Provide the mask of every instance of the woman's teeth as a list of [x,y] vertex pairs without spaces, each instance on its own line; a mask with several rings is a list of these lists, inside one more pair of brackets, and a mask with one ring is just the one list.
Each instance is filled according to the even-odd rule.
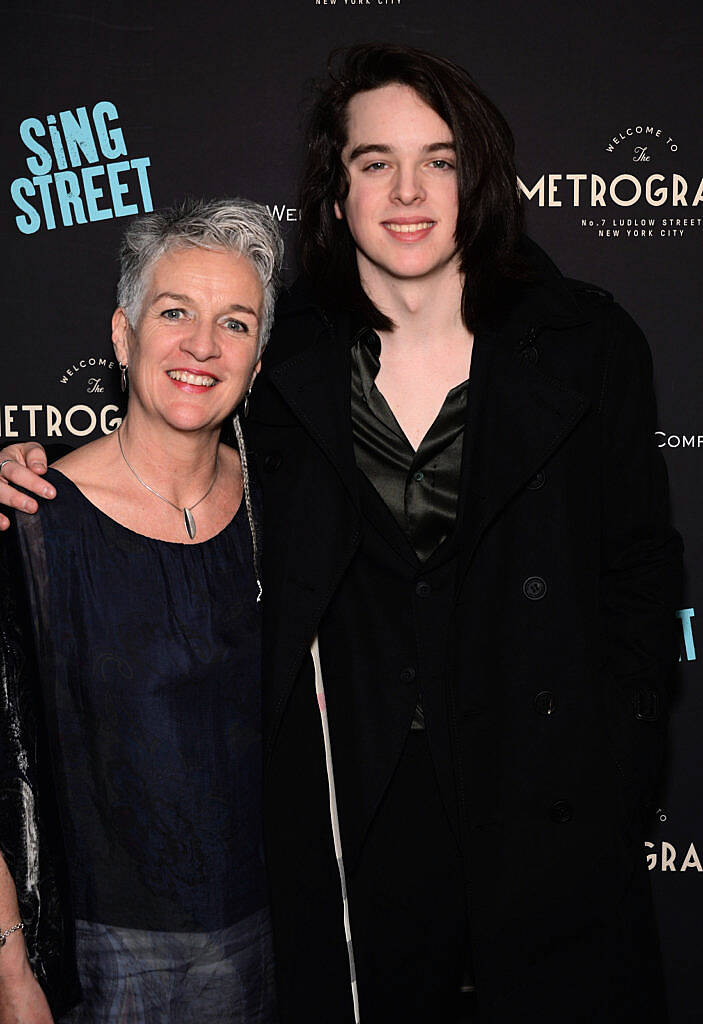
[[167,371],[168,376],[173,380],[193,385],[210,387],[214,386],[218,381],[214,378],[209,376],[197,375],[185,371],[175,370]]

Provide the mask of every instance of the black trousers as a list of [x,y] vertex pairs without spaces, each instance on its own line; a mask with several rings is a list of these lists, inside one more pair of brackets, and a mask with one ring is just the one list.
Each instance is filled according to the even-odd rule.
[[370,828],[356,869],[349,880],[351,924],[356,962],[362,1024],[455,1024],[476,1020],[473,996],[460,991],[469,973],[469,934],[463,873],[459,849],[448,822],[437,784],[425,731],[410,730],[399,765]]

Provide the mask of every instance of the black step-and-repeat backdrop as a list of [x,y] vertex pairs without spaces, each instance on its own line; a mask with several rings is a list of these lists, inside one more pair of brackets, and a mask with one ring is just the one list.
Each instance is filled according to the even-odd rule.
[[110,340],[118,240],[130,217],[184,196],[240,194],[267,204],[290,241],[286,272],[293,276],[297,178],[301,157],[300,128],[315,77],[323,74],[330,48],[364,40],[399,41],[443,53],[467,67],[513,125],[530,232],[568,276],[593,281],[610,289],[643,327],[654,353],[659,400],[659,442],[669,466],[675,520],[687,543],[688,590],[681,611],[681,681],[674,708],[668,784],[648,832],[647,857],[655,892],[669,980],[674,1024],[703,1021],[703,946],[698,939],[703,907],[703,766],[699,753],[703,730],[700,670],[697,666],[695,606],[703,577],[702,487],[703,417],[698,400],[703,380],[700,344],[703,221],[703,147],[701,135],[703,10],[685,0],[656,4],[594,0],[587,5],[551,0],[479,2],[450,0],[240,0],[233,4],[160,4],[130,0],[79,0],[5,5],[1,18],[6,50],[2,135],[3,330],[0,381],[0,438],[59,440],[77,445],[116,428],[120,414],[120,390]]

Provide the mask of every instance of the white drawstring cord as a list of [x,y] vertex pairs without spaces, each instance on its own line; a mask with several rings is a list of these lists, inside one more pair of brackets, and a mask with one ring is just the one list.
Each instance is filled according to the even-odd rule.
[[344,928],[347,948],[355,1024],[360,1024],[359,1004],[354,955],[350,923],[349,907],[340,831],[328,719],[322,674],[318,639],[317,634],[312,642],[311,651],[314,666],[316,695],[322,723],[329,794],[330,815],[335,853],[339,874],[343,905]]

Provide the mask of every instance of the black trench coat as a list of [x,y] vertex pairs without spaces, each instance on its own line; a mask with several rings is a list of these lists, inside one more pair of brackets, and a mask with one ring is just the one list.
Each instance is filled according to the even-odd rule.
[[[429,738],[445,803],[463,850],[481,1024],[665,1021],[662,983],[643,844],[642,821],[656,794],[667,716],[667,689],[678,654],[674,612],[679,596],[682,543],[669,524],[666,470],[656,444],[651,358],[642,333],[608,294],[552,273],[512,291],[491,328],[477,330],[472,361],[461,494],[464,512],[446,678],[426,709]],[[394,739],[409,720],[377,650],[363,635],[350,636],[356,672],[347,672],[348,651],[324,645],[327,621],[358,618],[346,582],[365,525],[359,507],[349,408],[349,348],[338,340],[332,318],[296,289],[282,303],[249,420],[250,446],[263,483],[265,512],[265,826],[275,931],[281,1021],[341,1024],[352,1019],[337,870],[333,853],[322,740],[309,645],[320,631],[345,858],[352,865],[398,754]],[[381,628],[392,633],[393,607]]]

